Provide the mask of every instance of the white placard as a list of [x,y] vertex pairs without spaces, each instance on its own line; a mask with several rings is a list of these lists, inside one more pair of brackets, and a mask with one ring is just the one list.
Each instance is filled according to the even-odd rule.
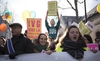
[[95,25],[91,22],[89,20],[85,25],[92,31],[93,31]]

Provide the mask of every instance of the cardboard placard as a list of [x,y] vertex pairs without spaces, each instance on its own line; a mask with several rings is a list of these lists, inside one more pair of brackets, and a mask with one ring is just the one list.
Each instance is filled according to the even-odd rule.
[[27,34],[29,39],[30,37],[31,41],[32,39],[37,38],[39,37],[37,36],[41,33],[42,29],[42,25],[41,27],[42,23],[42,19],[40,18],[27,18],[27,29],[28,33]]
[[56,16],[57,14],[57,1],[48,1],[48,16]]

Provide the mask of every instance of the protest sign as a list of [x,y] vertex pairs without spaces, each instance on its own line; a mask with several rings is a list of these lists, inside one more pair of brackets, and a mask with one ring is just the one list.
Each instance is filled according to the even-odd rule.
[[81,34],[85,35],[83,34],[89,34],[91,32],[89,28],[87,28],[87,26],[82,22],[84,21],[80,21],[79,24],[79,29],[81,33]]
[[48,16],[56,16],[57,14],[57,1],[48,1]]
[[39,33],[40,34],[42,30],[42,20],[39,18],[27,18],[27,34],[28,36],[31,40],[38,37]]

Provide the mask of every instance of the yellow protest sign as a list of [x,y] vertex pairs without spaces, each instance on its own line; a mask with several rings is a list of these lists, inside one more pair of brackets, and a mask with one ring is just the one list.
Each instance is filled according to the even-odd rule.
[[86,26],[83,22],[84,21],[80,21],[79,24],[79,29],[82,35],[83,34],[89,34],[91,32]]
[[48,1],[48,16],[56,16],[57,14],[57,1]]

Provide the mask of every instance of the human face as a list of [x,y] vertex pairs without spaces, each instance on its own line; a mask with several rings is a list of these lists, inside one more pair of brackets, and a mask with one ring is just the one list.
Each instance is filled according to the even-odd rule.
[[50,21],[50,23],[53,27],[55,23],[53,19]]
[[44,46],[45,45],[47,41],[47,37],[45,35],[41,35],[39,41],[40,44]]
[[83,36],[83,40],[84,40],[86,44],[89,43],[89,42],[86,37]]
[[0,39],[0,45],[3,45],[4,43],[2,39]]
[[96,43],[100,44],[100,39],[96,39],[95,41]]
[[79,30],[76,28],[71,28],[69,32],[69,37],[72,41],[76,42],[78,40],[79,36]]
[[18,36],[17,35],[21,34],[21,28],[17,26],[13,26],[12,28],[11,26],[12,32],[13,37],[14,35]]

